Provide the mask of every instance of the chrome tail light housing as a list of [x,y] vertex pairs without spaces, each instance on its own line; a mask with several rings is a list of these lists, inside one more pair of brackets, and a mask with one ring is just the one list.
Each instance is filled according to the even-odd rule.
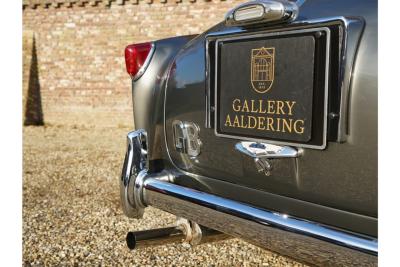
[[226,25],[230,26],[237,25],[247,25],[258,24],[268,22],[285,22],[294,20],[298,16],[299,5],[295,2],[284,0],[257,0],[253,1],[250,1],[239,5],[231,10],[226,14],[225,19]]

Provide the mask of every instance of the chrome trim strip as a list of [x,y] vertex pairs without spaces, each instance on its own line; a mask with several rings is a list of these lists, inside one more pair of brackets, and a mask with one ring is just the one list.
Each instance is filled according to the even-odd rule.
[[156,47],[154,42],[151,42],[151,49],[148,56],[147,57],[144,63],[141,67],[136,75],[132,77],[132,80],[135,81],[139,79],[144,73],[149,65],[150,62],[153,56],[155,51],[155,47]]
[[338,130],[338,136],[337,141],[342,142],[346,141],[349,133],[349,129],[348,124],[349,120],[348,116],[349,112],[349,104],[351,85],[351,79],[353,75],[353,70],[362,34],[364,30],[365,25],[365,21],[361,18],[350,18],[343,20],[344,26],[342,49],[341,54],[342,56],[340,64],[339,72],[339,76],[341,92],[339,119]]
[[[215,41],[215,58],[218,58],[218,43],[220,42],[232,40],[250,39],[254,38],[286,35],[311,32],[324,31],[327,39],[326,46],[325,78],[324,99],[324,108],[323,131],[323,141],[321,146],[298,143],[293,143],[289,141],[279,141],[267,139],[238,136],[230,134],[226,134],[218,133],[217,129],[218,117],[218,99],[217,101],[218,94],[217,89],[218,77],[217,73],[219,72],[215,71],[214,78],[214,104],[215,108],[214,117],[214,132],[216,136],[223,137],[240,140],[244,140],[274,144],[317,149],[325,149],[327,140],[327,121],[328,99],[329,76],[330,54],[330,32],[329,28],[325,27],[314,28],[297,30],[282,31],[269,33],[263,33],[247,35],[243,36],[220,38]],[[218,66],[217,60],[215,60],[214,70],[217,70]]]
[[205,114],[206,114],[204,127],[207,129],[208,128],[212,128],[211,119],[211,87],[210,70],[211,72],[210,65],[209,45],[210,41],[207,37],[205,40],[205,54],[206,58],[205,71],[205,81],[206,85],[205,96]]
[[144,180],[142,198],[146,205],[150,205],[163,210],[196,222],[200,224],[236,237],[240,238],[257,245],[294,258],[298,260],[318,265],[337,265],[356,266],[377,265],[378,246],[375,238],[354,234],[327,226],[278,213],[253,207],[246,204],[177,185],[154,178],[150,175]]

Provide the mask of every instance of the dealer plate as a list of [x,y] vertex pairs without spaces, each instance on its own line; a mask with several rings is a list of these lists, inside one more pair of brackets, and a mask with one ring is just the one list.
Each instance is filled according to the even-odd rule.
[[[317,103],[318,109],[314,108],[315,102],[314,94],[316,90],[324,92],[326,83],[316,82],[316,77],[326,79],[325,75],[316,75],[320,48],[316,47],[322,32],[325,36],[325,31],[316,30],[310,31],[271,35],[221,39],[216,42],[216,52],[217,56],[216,65],[216,131],[217,135],[236,137],[243,139],[271,140],[306,144],[312,141],[314,133],[323,133],[324,117],[319,114],[315,115],[315,112],[324,113],[324,106]],[[319,97],[319,101],[325,102],[325,97]],[[322,127],[318,130],[313,132],[313,127]],[[314,115],[323,121],[313,119]],[[322,88],[316,88],[318,84],[323,85]]]

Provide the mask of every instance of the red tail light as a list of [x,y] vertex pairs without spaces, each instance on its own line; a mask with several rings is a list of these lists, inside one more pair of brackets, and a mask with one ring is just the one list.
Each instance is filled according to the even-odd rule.
[[153,43],[142,43],[129,45],[125,48],[125,56],[126,68],[129,75],[134,79],[139,78],[143,73],[149,61],[153,47]]

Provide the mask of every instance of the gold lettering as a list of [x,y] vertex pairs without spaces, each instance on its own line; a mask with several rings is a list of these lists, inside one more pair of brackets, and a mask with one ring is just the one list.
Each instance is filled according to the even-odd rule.
[[250,112],[249,109],[248,104],[246,99],[245,99],[243,104],[242,111],[243,112]]
[[229,127],[233,127],[232,126],[231,120],[229,114],[227,114],[225,124],[226,128],[228,125],[227,125],[229,122]]
[[[288,115],[293,115],[292,110],[293,107],[296,102],[297,101],[285,101],[289,110]],[[290,104],[291,102],[291,106]]]
[[274,105],[275,101],[269,100],[268,101],[268,109],[267,113],[269,114],[273,114],[275,113],[274,109]]
[[234,124],[234,127],[239,127],[240,129],[240,125],[239,120],[236,114],[234,120],[233,126]]
[[267,112],[266,109],[262,110],[263,104],[263,100],[259,100],[259,113],[264,114]]
[[277,103],[277,110],[276,114],[285,114],[284,110],[283,112],[284,102],[282,101],[276,101]]
[[[248,116],[248,120],[249,126],[248,128],[252,129],[256,128],[257,124],[257,120],[256,117],[252,116]],[[251,123],[251,119],[253,119],[254,124],[252,127]]]
[[[266,130],[266,131],[291,133],[304,134],[305,129],[304,128],[305,123],[304,120],[298,120],[273,116],[269,117],[260,115],[263,114],[282,115],[293,116],[295,111],[294,106],[295,108],[296,101],[291,101],[287,100],[283,101],[279,100],[251,99],[234,99],[232,102],[232,110],[239,113],[232,118],[230,114],[226,114],[225,123],[225,127],[234,127],[248,129]],[[251,113],[255,116],[249,116],[243,113]]]
[[[240,99],[234,99],[232,103],[232,107],[234,111],[239,112],[241,107],[240,106]],[[239,102],[238,105],[235,105],[236,102]]]
[[245,126],[244,121],[244,115],[241,115],[241,128],[248,128],[246,123],[246,125]]
[[258,125],[257,129],[260,130],[265,130],[264,121],[265,123],[265,117],[258,117]]
[[286,119],[282,119],[282,132],[286,132],[285,129],[285,125],[286,127],[286,128],[290,134],[292,131],[292,121],[294,120],[290,119],[289,120],[289,124]]
[[254,113],[258,113],[259,111],[258,107],[255,111],[254,109],[255,103],[254,105],[255,100],[251,100],[251,112]]
[[[294,131],[299,134],[303,134],[304,132],[304,120],[296,120],[294,123]],[[302,126],[297,127],[298,122],[299,124],[300,122]]]
[[267,117],[267,130],[270,131],[275,131],[274,127],[273,126],[273,118],[269,117]]
[[277,118],[276,121],[277,119],[277,124],[276,122],[277,127],[276,131],[279,132],[280,132],[280,122],[281,118]]

